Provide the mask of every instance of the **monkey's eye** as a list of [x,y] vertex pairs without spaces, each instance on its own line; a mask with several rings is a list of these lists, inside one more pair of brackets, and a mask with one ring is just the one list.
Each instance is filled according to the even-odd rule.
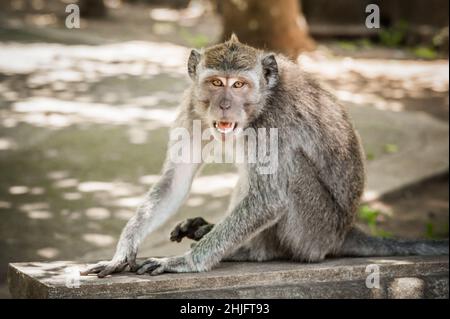
[[218,87],[223,86],[223,85],[222,81],[218,79],[215,79],[211,81],[211,82],[213,86],[217,86]]
[[233,88],[242,88],[245,84],[245,82],[241,81],[236,81],[235,83],[234,81]]

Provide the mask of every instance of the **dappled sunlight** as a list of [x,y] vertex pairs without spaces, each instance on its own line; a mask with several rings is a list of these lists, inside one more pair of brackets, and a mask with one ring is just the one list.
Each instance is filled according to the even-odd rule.
[[79,183],[77,187],[80,192],[89,193],[96,193],[103,192],[108,194],[112,197],[116,197],[129,196],[138,192],[142,190],[141,188],[132,184],[125,183],[121,182],[111,182],[113,183],[94,181],[89,181],[87,182],[83,182]]
[[79,182],[78,181],[77,179],[71,178],[66,178],[68,179],[63,179],[59,180],[54,183],[54,186],[58,188],[72,188],[77,186]]
[[88,218],[96,220],[102,220],[107,219],[111,217],[111,213],[108,209],[101,207],[93,207],[88,209],[87,209],[85,213]]
[[8,209],[12,207],[12,204],[10,202],[4,201],[0,201],[0,209]]
[[[125,42],[93,46],[87,45],[67,45],[48,43],[23,44],[19,43],[0,43],[0,72],[13,74],[22,73],[31,73],[41,71],[65,70],[69,67],[74,67],[82,77],[89,76],[89,74],[98,73],[105,75],[116,75],[120,74],[143,75],[147,72],[155,74],[168,71],[185,75],[185,61],[189,52],[187,48],[174,44],[138,41]],[[50,81],[61,80],[57,75],[65,76],[64,71],[49,78]],[[157,68],[146,68],[146,64],[156,64]]]
[[132,144],[144,144],[147,142],[148,136],[147,132],[145,130],[138,128],[131,128],[127,131],[129,138],[129,142]]
[[201,197],[192,197],[187,200],[186,205],[190,207],[199,207],[205,204],[205,199]]
[[45,194],[45,189],[41,187],[32,187],[30,191],[30,194],[35,195],[40,195]]
[[146,185],[150,185],[156,183],[160,177],[160,175],[145,175],[141,177],[140,176],[139,181],[140,183]]
[[208,201],[206,205],[205,206],[206,209],[213,211],[217,210],[221,208],[222,208],[223,204],[220,200],[211,200],[213,201]]
[[44,202],[35,202],[33,203],[23,204],[19,206],[19,209],[24,212],[25,212],[26,216],[31,219],[44,220],[49,219],[53,217],[53,213],[50,211],[50,207],[48,203]]
[[395,299],[420,299],[424,298],[424,293],[426,285],[425,281],[423,279],[414,277],[403,277],[401,278],[397,278],[393,279],[388,288],[389,297]]
[[115,184],[111,183],[94,181],[90,181],[88,182],[83,182],[79,184],[78,185],[78,190],[82,192],[92,192],[105,191],[109,191],[113,190]]
[[49,211],[32,210],[27,212],[28,218],[33,219],[49,219],[53,217],[53,214]]
[[114,205],[121,207],[133,208],[137,208],[142,202],[143,200],[143,196],[137,196],[135,197],[130,197],[120,198],[114,201]]
[[68,193],[64,193],[62,194],[62,198],[69,201],[78,200],[82,199],[82,194],[75,192],[70,192]]
[[428,88],[438,92],[445,92],[448,90],[449,76],[448,71],[449,65],[447,60],[427,61],[365,59],[341,58],[325,58],[327,59],[312,58],[306,54],[299,56],[299,64],[307,71],[318,75],[324,79],[334,79],[349,80],[350,85],[357,74],[373,83],[372,80],[398,81],[400,88],[411,90],[415,88]]
[[114,214],[114,217],[119,218],[119,219],[128,221],[134,214],[135,212],[135,210],[131,209],[119,209],[121,210],[117,210]]
[[82,234],[82,239],[90,244],[91,244],[98,247],[103,247],[108,246],[114,243],[117,239],[112,236],[103,234],[92,233]]
[[382,258],[376,257],[378,258],[367,258],[368,262],[375,264],[384,265],[382,264],[395,265],[399,265],[412,264],[415,262],[412,260],[402,260],[395,257]]
[[223,196],[230,193],[236,184],[238,179],[238,175],[231,173],[227,173],[225,174],[211,175],[201,176],[196,178],[193,182],[191,190],[192,194],[201,194],[203,195],[208,194],[210,195],[219,194],[219,196]]
[[182,24],[187,20],[193,19],[197,19],[203,15],[205,10],[205,6],[197,2],[191,2],[187,8],[181,10],[166,8],[158,8],[150,9],[150,16],[153,20],[158,21],[167,21],[178,22]]
[[34,203],[29,203],[20,205],[19,208],[24,211],[28,211],[39,210],[45,210],[49,209],[49,204],[46,202],[32,202]]
[[374,200],[380,197],[379,192],[372,190],[368,190],[367,188],[364,192],[362,200],[365,202],[373,201]]
[[69,176],[69,172],[67,171],[52,171],[47,173],[47,177],[54,180],[61,179],[65,178]]
[[377,200],[370,202],[370,207],[375,210],[381,213],[382,214],[378,217],[389,217],[389,218],[393,217],[394,211],[392,205],[390,205],[380,200]]
[[12,139],[8,138],[0,138],[0,151],[11,150],[16,148],[17,146],[15,142]]
[[372,105],[376,108],[380,110],[387,110],[399,112],[404,110],[403,102],[387,100],[383,98],[377,94],[367,93],[354,93],[350,91],[344,90],[335,90],[334,94],[339,100],[345,102],[349,102],[358,105]]
[[449,81],[449,67],[448,60],[425,61],[409,60],[365,59],[330,57],[319,50],[312,53],[306,53],[301,55],[298,60],[303,69],[319,78],[341,101],[348,102],[358,105],[369,105],[381,110],[404,111],[406,107],[407,98],[429,98],[432,93],[443,98],[448,91]]
[[48,259],[52,259],[57,257],[60,252],[59,249],[58,249],[51,247],[47,247],[39,249],[36,252],[38,256]]
[[13,195],[21,195],[25,194],[29,192],[29,188],[27,186],[17,185],[18,186],[13,186],[9,187],[9,193]]
[[14,103],[12,109],[19,115],[16,115],[18,120],[38,126],[47,126],[59,128],[75,124],[80,124],[88,122],[102,124],[123,124],[130,125],[137,122],[146,121],[153,121],[162,127],[167,127],[172,123],[176,115],[176,108],[156,109],[146,109],[135,106],[128,105],[123,105],[120,107],[114,107],[106,104],[77,102],[67,101],[50,98],[37,97],[20,102]]

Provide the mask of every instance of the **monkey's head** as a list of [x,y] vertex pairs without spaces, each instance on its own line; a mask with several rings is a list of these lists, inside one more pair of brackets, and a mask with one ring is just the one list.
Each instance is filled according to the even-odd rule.
[[192,49],[188,62],[188,73],[194,83],[195,109],[202,118],[213,130],[216,138],[223,139],[229,134],[238,134],[255,118],[263,111],[266,99],[278,82],[278,68],[275,56],[246,45],[239,42],[236,36],[232,35],[229,41],[205,49],[201,52]]

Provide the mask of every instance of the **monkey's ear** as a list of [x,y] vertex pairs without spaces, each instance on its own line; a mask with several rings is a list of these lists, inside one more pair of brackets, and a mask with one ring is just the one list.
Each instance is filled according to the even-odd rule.
[[239,43],[239,40],[235,33],[233,32],[231,35],[230,39],[228,41],[232,43]]
[[273,88],[278,82],[279,78],[277,61],[276,60],[274,54],[270,54],[265,56],[262,58],[262,65],[264,77],[269,88]]
[[188,61],[188,66],[187,64],[188,69],[188,73],[192,80],[193,79],[194,79],[196,75],[197,67],[199,63],[201,58],[201,54],[197,51],[193,49],[190,54]]

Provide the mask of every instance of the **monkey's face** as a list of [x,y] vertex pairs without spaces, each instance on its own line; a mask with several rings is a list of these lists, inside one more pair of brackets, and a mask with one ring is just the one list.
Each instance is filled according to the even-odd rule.
[[192,50],[188,63],[188,71],[191,78],[194,82],[195,101],[194,105],[197,112],[202,118],[213,130],[215,138],[224,140],[227,136],[238,135],[255,118],[263,111],[266,98],[278,82],[278,67],[274,55],[266,53],[241,43],[234,36],[228,41],[206,49],[202,53]]
[[257,110],[259,99],[258,100],[259,83],[253,79],[250,72],[244,72],[232,74],[213,70],[211,70],[199,79],[198,100],[202,109],[204,119],[207,123],[213,129],[215,137],[222,140],[231,135],[237,135],[247,126],[249,121]]

